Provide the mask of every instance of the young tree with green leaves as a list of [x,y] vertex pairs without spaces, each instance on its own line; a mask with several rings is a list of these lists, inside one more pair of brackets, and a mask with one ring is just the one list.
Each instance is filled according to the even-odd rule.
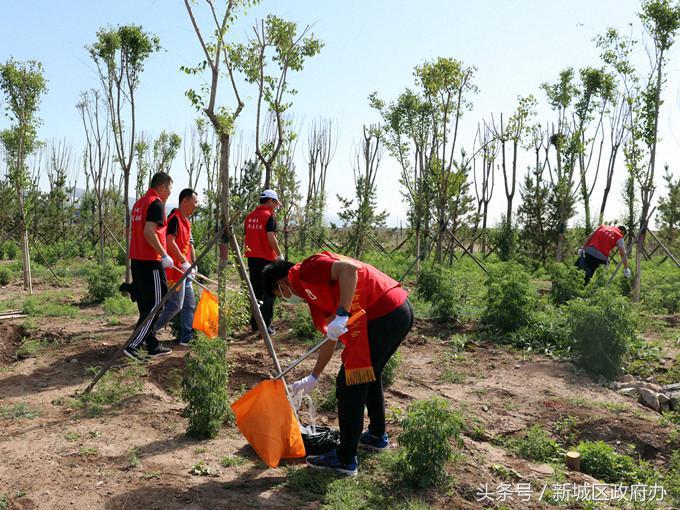
[[[495,186],[495,165],[499,150],[499,146],[490,127],[484,121],[483,126],[479,125],[476,133],[475,144],[481,146],[481,168],[478,178],[477,165],[478,157],[473,158],[473,179],[477,204],[477,208],[475,218],[475,225],[473,237],[478,239],[477,232],[481,220],[481,246],[482,252],[486,253],[487,245],[487,232],[488,210]],[[469,249],[472,250],[474,246],[474,240]]]
[[35,152],[40,144],[37,137],[37,129],[41,121],[37,115],[41,97],[46,92],[47,88],[41,63],[33,60],[22,62],[10,58],[5,64],[0,64],[0,88],[5,98],[5,112],[11,123],[11,127],[0,131],[0,141],[4,149],[9,179],[16,193],[18,206],[19,241],[22,248],[24,289],[32,293],[32,285],[27,221],[24,192],[29,181],[26,158]]
[[178,152],[182,142],[181,138],[177,133],[162,131],[158,137],[151,143],[148,136],[142,133],[134,147],[137,163],[137,171],[136,194],[138,200],[146,191],[151,178],[155,173],[160,172],[170,173],[172,163]]
[[375,182],[384,151],[381,140],[382,134],[380,127],[375,125],[363,128],[363,136],[354,156],[353,175],[354,173],[355,196],[352,200],[337,195],[343,209],[338,214],[347,230],[347,237],[344,251],[355,258],[360,258],[376,237],[376,228],[384,227],[387,211],[377,212],[376,197],[377,191]]
[[136,95],[145,63],[150,56],[161,49],[159,38],[154,34],[145,32],[140,25],[122,25],[115,28],[103,28],[98,31],[96,41],[87,47],[89,53],[96,66],[108,107],[115,149],[115,158],[121,168],[123,177],[123,197],[125,212],[125,244],[127,260],[126,265],[126,283],[131,279],[129,255],[130,243],[130,212],[129,199],[130,181],[136,142]]
[[[312,34],[308,35],[310,27],[306,27],[298,34],[297,24],[271,14],[253,26],[254,37],[246,44],[235,44],[229,47],[229,56],[234,66],[243,73],[247,82],[257,87],[255,130],[255,152],[265,171],[264,188],[271,188],[273,166],[285,141],[286,128],[284,114],[292,105],[291,98],[297,91],[291,88],[289,82],[289,73],[302,71],[306,60],[320,53],[323,43]],[[264,135],[263,130],[267,129],[268,113],[273,116],[276,128],[273,139]]]
[[674,181],[673,174],[670,170],[668,165],[666,165],[664,178],[666,185],[667,194],[659,199],[658,212],[658,221],[662,235],[667,241],[671,241],[677,240],[680,233],[680,176]]

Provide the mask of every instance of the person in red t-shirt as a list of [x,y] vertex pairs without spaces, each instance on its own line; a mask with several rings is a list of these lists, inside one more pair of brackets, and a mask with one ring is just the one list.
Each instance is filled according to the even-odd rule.
[[[179,193],[179,206],[169,214],[166,236],[167,250],[173,260],[174,268],[166,268],[166,277],[170,283],[178,281],[189,268],[196,258],[194,249],[190,218],[198,206],[198,197],[196,191],[187,187]],[[196,303],[194,292],[190,278],[186,278],[183,285],[175,291],[166,303],[155,324],[155,331],[159,330],[171,321],[175,315],[180,314],[180,329],[177,341],[181,346],[189,346],[195,334],[192,327]]]
[[[336,390],[340,436],[340,447],[324,455],[307,457],[307,464],[316,468],[330,469],[346,474],[357,474],[357,447],[378,451],[390,447],[385,428],[385,408],[381,376],[383,368],[413,326],[413,311],[406,292],[401,288],[399,283],[370,265],[354,259],[323,251],[296,264],[286,261],[277,261],[264,268],[263,283],[266,292],[289,302],[307,302],[316,328],[332,340],[320,348],[316,364],[310,374],[292,385],[292,394],[308,394],[314,389],[322,372],[334,353],[338,338],[345,346],[342,355],[342,365],[336,377]],[[349,317],[362,309],[367,313],[349,325]],[[368,431],[363,433],[364,408],[368,409],[369,423]]]
[[[129,256],[131,260],[132,284],[139,311],[139,318],[137,325],[141,324],[167,291],[165,268],[171,267],[174,263],[166,250],[166,225],[165,204],[172,191],[172,179],[167,173],[159,172],[152,177],[149,191],[134,204],[131,214],[131,239]],[[172,350],[161,345],[154,333],[154,319],[136,335],[124,351],[126,356],[141,361],[147,361],[138,349],[143,342],[146,343],[148,356],[155,357],[171,354]]]
[[[262,274],[264,267],[273,261],[283,259],[276,236],[277,228],[275,210],[282,206],[275,191],[268,189],[262,192],[259,201],[260,205],[253,210],[245,219],[244,223],[245,237],[245,255],[248,260],[249,278],[257,299],[261,302],[260,310],[270,335],[274,335],[275,331],[271,325],[273,317],[274,297],[266,294],[262,287]],[[253,332],[257,332],[257,324],[255,318],[251,315],[251,328]]]
[[575,265],[585,272],[585,281],[587,285],[597,268],[601,265],[608,264],[611,251],[615,248],[617,248],[622,259],[624,267],[623,273],[626,278],[630,278],[631,274],[624,243],[624,238],[626,234],[626,227],[622,225],[616,226],[601,225],[587,237],[583,245],[578,251],[579,257]]

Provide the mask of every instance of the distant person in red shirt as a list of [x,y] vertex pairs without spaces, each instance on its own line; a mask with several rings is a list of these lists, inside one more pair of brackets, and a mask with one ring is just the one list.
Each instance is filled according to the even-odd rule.
[[578,251],[579,257],[575,265],[585,272],[585,281],[587,285],[597,268],[601,265],[608,264],[611,251],[616,247],[622,259],[624,267],[623,273],[626,278],[630,278],[631,274],[624,243],[624,238],[626,234],[626,227],[622,225],[616,226],[601,225],[587,237],[583,245]]
[[[345,345],[342,355],[342,365],[336,377],[336,390],[340,436],[340,447],[324,455],[307,457],[307,464],[315,468],[331,469],[344,474],[357,474],[357,447],[379,452],[389,447],[389,440],[385,430],[385,408],[381,376],[383,368],[413,326],[413,312],[407,295],[399,283],[370,265],[357,260],[327,252],[323,252],[312,256],[297,264],[286,261],[276,261],[264,269],[263,284],[267,292],[289,302],[307,302],[316,328],[332,340],[321,347],[315,366],[310,374],[292,385],[292,393],[308,394],[314,389],[323,370],[333,355],[338,339]],[[348,327],[349,316],[363,309],[367,313]],[[368,431],[363,433],[364,407],[368,410],[369,422]]]
[[[187,188],[180,191],[178,207],[172,211],[168,218],[166,237],[167,252],[173,259],[173,268],[166,269],[166,277],[169,283],[177,282],[189,268],[196,258],[194,249],[190,218],[198,206],[198,195],[193,189]],[[192,327],[196,303],[194,292],[190,278],[186,278],[184,282],[173,294],[166,303],[156,322],[155,327],[156,332],[165,326],[179,313],[180,317],[180,331],[177,340],[180,346],[189,346],[195,334]]]
[[[249,278],[256,296],[261,303],[260,310],[270,335],[274,335],[275,331],[271,325],[273,315],[274,297],[264,292],[262,286],[262,274],[264,267],[273,261],[283,259],[276,236],[277,228],[275,212],[281,205],[276,192],[268,189],[263,191],[260,197],[260,205],[253,210],[245,219],[244,223],[245,237],[245,255],[248,260]],[[251,328],[253,332],[257,332],[257,324],[253,315],[251,317]]]
[[[167,291],[167,286],[165,269],[173,266],[173,261],[166,251],[166,223],[165,204],[172,191],[172,179],[167,173],[159,172],[152,177],[149,190],[133,206],[131,217],[131,238],[130,251],[132,282],[139,312],[139,318],[137,325],[141,324]],[[147,361],[146,357],[139,350],[142,343],[146,344],[148,357],[156,357],[170,354],[172,350],[161,345],[154,333],[155,318],[136,335],[124,351],[126,356],[141,361]]]

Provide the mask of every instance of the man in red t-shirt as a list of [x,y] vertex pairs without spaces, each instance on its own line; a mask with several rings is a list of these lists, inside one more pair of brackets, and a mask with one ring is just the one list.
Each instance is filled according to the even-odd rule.
[[[275,210],[282,206],[275,191],[268,189],[262,192],[259,201],[260,205],[253,210],[245,219],[244,223],[245,237],[245,255],[248,260],[249,278],[257,299],[261,302],[260,310],[270,335],[274,335],[275,331],[271,325],[273,315],[274,297],[262,291],[262,272],[265,266],[275,260],[283,260],[276,236],[277,228]],[[251,316],[251,328],[253,332],[257,332],[257,324],[255,318]]]
[[[181,191],[179,195],[179,206],[169,214],[166,235],[167,250],[173,260],[173,268],[166,269],[166,277],[170,283],[178,281],[196,259],[192,235],[190,218],[198,206],[198,199],[197,194],[193,189],[187,188]],[[155,330],[158,331],[171,321],[175,315],[180,314],[180,326],[177,341],[181,346],[188,346],[193,339],[194,333],[192,324],[196,307],[196,301],[190,277],[186,278],[183,284],[173,294],[166,303],[155,324]]]
[[583,245],[578,251],[579,258],[577,259],[576,266],[585,272],[585,281],[587,285],[597,268],[601,265],[608,264],[611,251],[617,247],[624,266],[623,274],[626,278],[630,278],[631,274],[624,243],[624,238],[626,234],[626,227],[622,225],[616,226],[601,225],[587,237]]
[[[159,172],[152,177],[149,191],[134,204],[131,215],[131,236],[130,251],[132,283],[139,311],[138,325],[142,323],[167,291],[165,268],[171,267],[174,263],[166,250],[166,225],[165,204],[172,191],[172,179],[167,173]],[[171,354],[172,350],[161,345],[154,333],[155,318],[136,335],[126,348],[124,352],[126,356],[144,362],[147,358],[140,353],[139,348],[142,343],[146,343],[148,356],[155,357]]]
[[[264,268],[263,283],[266,292],[289,302],[307,302],[316,328],[330,339],[320,350],[315,366],[310,374],[292,385],[292,394],[308,394],[314,389],[323,370],[334,353],[338,338],[345,346],[342,355],[342,366],[336,377],[336,391],[340,432],[340,443],[337,449],[325,455],[307,457],[307,463],[310,467],[329,469],[352,475],[357,473],[357,447],[380,452],[390,446],[385,429],[385,408],[381,376],[383,368],[413,326],[413,312],[407,295],[399,283],[370,265],[357,260],[324,251],[296,264],[285,261],[277,261]],[[364,409],[368,409],[369,423],[368,431],[362,434]],[[349,324],[349,317],[363,309],[366,314]]]

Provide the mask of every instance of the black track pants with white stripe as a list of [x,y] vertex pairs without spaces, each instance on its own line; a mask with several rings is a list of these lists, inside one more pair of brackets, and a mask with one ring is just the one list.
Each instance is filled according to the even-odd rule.
[[[137,325],[141,323],[162,298],[167,291],[167,283],[165,271],[162,267],[160,261],[149,261],[131,260],[131,267],[133,284],[136,288],[137,294],[137,303],[140,316]],[[154,334],[154,324],[158,316],[158,313],[152,321],[145,326],[132,341],[129,346],[136,349],[140,346],[142,342],[146,343],[148,350],[153,350],[160,344]]]

